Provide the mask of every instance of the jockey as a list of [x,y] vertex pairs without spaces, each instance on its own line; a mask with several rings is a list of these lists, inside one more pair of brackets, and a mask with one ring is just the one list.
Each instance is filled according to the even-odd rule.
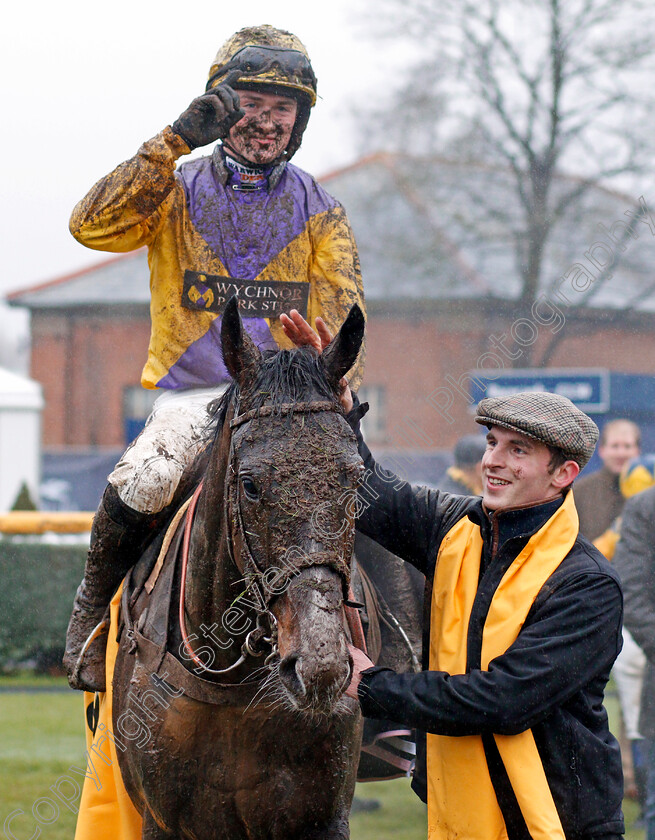
[[[246,330],[262,350],[291,346],[278,319],[283,309],[299,308],[311,320],[320,315],[334,332],[355,302],[364,308],[359,262],[352,231],[342,206],[307,173],[288,162],[299,147],[316,95],[316,79],[305,47],[295,35],[266,25],[241,29],[222,46],[210,68],[206,89],[172,124],[142,145],[136,155],[99,181],[73,210],[69,229],[79,242],[93,249],[122,252],[148,246],[152,326],[148,357],[141,377],[144,388],[161,390],[145,427],[114,469],[94,521],[84,577],[77,593],[68,632],[64,662],[73,688],[95,691],[105,690],[104,657],[106,637],[95,633],[111,597],[157,523],[157,516],[172,502],[183,473],[205,444],[206,405],[226,388],[229,378],[220,351],[221,312],[227,300],[236,294]],[[178,158],[219,139],[211,154],[175,166]],[[363,370],[363,352],[350,378],[356,387]]]

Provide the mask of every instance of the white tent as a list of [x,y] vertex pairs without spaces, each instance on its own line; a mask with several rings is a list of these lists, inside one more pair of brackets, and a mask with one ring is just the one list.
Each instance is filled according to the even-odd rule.
[[12,507],[24,483],[33,499],[37,504],[40,476],[41,416],[43,405],[42,387],[36,382],[0,367],[0,511],[7,511]]

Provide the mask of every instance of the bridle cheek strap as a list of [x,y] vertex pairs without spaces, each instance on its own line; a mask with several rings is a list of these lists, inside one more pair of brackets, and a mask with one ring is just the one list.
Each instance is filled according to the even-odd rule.
[[[294,556],[294,564],[285,564],[284,568],[262,569],[257,563],[248,544],[239,501],[237,477],[233,468],[234,452],[234,438],[232,434],[226,474],[226,490],[224,496],[225,524],[228,530],[227,548],[231,559],[248,585],[257,585],[265,605],[265,612],[270,613],[269,603],[284,591],[290,582],[302,569],[323,565],[335,570],[342,578],[345,601],[352,598],[350,590],[350,559],[331,552],[300,553]],[[202,481],[192,496],[185,518],[185,528],[183,540],[179,606],[179,623],[182,640],[185,650],[195,664],[210,673],[225,673],[239,666],[244,660],[244,655],[229,668],[215,671],[207,667],[193,651],[186,628],[185,609],[185,589],[192,527],[197,502],[203,487]],[[230,420],[230,430],[234,429],[253,419],[265,416],[332,411],[343,414],[340,404],[327,402],[285,404],[276,407],[266,406],[245,412]],[[345,607],[348,622],[359,649],[366,650],[358,614],[352,616],[353,608]]]

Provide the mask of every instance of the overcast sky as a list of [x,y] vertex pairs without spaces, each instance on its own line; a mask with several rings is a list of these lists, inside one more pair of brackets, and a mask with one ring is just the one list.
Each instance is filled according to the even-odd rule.
[[[75,0],[58,3],[40,0],[10,6],[0,34],[0,83],[3,126],[1,134],[3,170],[1,197],[3,271],[0,275],[0,294],[53,278],[101,260],[105,254],[89,251],[74,241],[67,230],[71,209],[97,179],[134,154],[140,144],[173,120],[204,87],[209,66],[219,46],[233,32],[246,25],[267,23],[294,31],[307,45],[319,83],[319,99],[295,162],[318,176],[355,160],[356,154],[347,116],[355,101],[374,91],[379,79],[389,78],[391,58],[388,45],[379,51],[363,37],[360,13],[368,4],[360,0],[354,14],[350,0],[331,0],[330,4],[315,4],[302,0],[251,1],[239,3],[199,0],[184,5],[173,1],[115,0],[106,4]],[[24,322],[14,310],[12,319],[0,311],[0,329],[15,333]]]

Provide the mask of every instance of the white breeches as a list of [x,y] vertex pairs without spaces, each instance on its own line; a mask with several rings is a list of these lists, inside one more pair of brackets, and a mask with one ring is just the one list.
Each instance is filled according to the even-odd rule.
[[627,737],[630,741],[641,738],[638,729],[638,724],[640,711],[643,676],[646,660],[645,654],[633,639],[628,630],[623,627],[623,647],[614,664],[612,672],[618,691],[620,705]]
[[165,391],[157,398],[144,429],[128,448],[108,478],[123,502],[131,508],[140,512],[150,514],[159,512],[171,502],[183,473],[208,441],[206,428],[208,419],[207,405],[227,390],[224,384],[215,388],[190,389],[182,391]]

